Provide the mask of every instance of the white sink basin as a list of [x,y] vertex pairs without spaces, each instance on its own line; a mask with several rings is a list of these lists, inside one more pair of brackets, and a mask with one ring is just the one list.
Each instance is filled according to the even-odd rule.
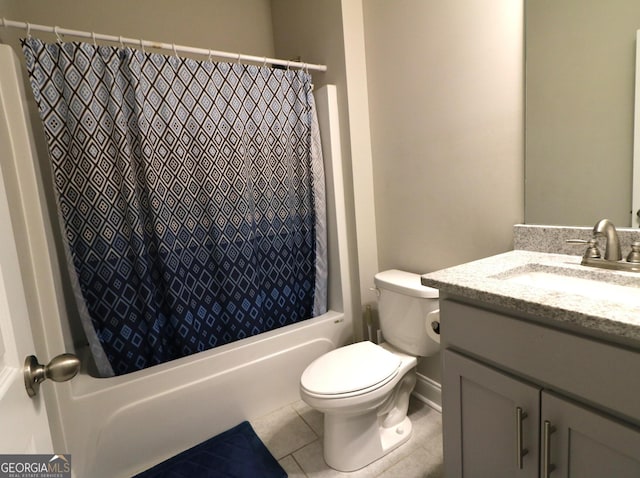
[[594,271],[590,269],[580,270],[549,266],[538,264],[530,264],[500,274],[494,277],[511,283],[561,293],[577,295],[599,301],[605,301],[636,306],[640,306],[640,274],[637,278],[615,274],[604,271]]

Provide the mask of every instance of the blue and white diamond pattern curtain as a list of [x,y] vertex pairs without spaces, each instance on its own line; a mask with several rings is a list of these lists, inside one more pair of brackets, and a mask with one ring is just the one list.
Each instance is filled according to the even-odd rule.
[[304,72],[188,59],[87,43],[46,43],[31,37],[22,41],[27,67],[47,139],[59,209],[73,284],[88,341],[102,376],[119,375],[178,358],[319,315],[326,310],[326,257],[324,180],[318,130],[309,75]]

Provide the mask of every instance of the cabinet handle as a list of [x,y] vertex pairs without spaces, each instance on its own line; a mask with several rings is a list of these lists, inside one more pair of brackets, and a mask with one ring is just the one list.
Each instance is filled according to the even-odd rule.
[[528,449],[523,448],[523,421],[528,417],[527,413],[523,411],[522,407],[516,407],[516,424],[517,456],[517,463],[518,469],[523,469],[523,457],[528,453]]
[[543,465],[542,474],[543,478],[549,478],[550,473],[555,469],[555,465],[550,463],[551,457],[550,458],[551,437],[550,435],[556,431],[556,428],[547,420],[544,421],[543,436]]

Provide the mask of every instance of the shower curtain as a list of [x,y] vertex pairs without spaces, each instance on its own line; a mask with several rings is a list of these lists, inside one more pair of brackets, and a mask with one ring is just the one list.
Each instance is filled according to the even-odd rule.
[[326,312],[326,249],[324,179],[318,127],[308,73],[233,63],[216,63],[81,42],[46,43],[30,36],[22,41],[27,68],[47,140],[60,219],[76,300],[89,344],[101,376],[120,375],[191,354],[316,316]]

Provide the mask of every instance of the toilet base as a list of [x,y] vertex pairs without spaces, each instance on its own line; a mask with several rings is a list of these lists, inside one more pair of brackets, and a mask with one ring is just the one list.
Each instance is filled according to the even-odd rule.
[[349,472],[357,470],[377,460],[408,441],[412,433],[412,424],[409,417],[405,417],[400,423],[387,428],[382,425],[385,417],[377,417],[375,412],[368,414],[350,417],[342,415],[325,415],[324,428],[324,458],[327,465],[336,470],[344,472]]
[[410,395],[416,383],[415,365],[400,380],[387,398],[380,397],[380,400],[368,403],[368,408],[342,409],[325,410],[324,423],[324,460],[331,468],[345,472],[355,471],[377,460],[409,440],[412,433],[412,424],[407,414]]

